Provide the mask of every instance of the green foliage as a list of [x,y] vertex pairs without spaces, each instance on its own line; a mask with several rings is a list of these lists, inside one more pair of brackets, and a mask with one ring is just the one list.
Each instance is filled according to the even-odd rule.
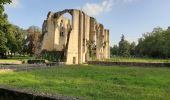
[[45,50],[41,52],[42,58],[44,59],[48,59],[46,60],[57,62],[61,61],[65,61],[66,59],[64,57],[64,51],[47,51]]
[[[111,55],[121,56],[128,57],[132,56],[141,57],[159,58],[170,58],[170,28],[163,30],[163,29],[159,27],[155,27],[152,32],[148,32],[144,34],[143,34],[142,38],[139,38],[137,46],[135,42],[129,43],[126,39],[125,41],[124,35],[122,35],[121,40],[118,45],[119,46],[115,45],[112,47],[111,48]],[[117,49],[118,48],[120,49]]]
[[[2,13],[3,15],[4,9],[4,5],[7,4],[11,3],[13,1],[11,0],[0,0],[0,17]],[[0,18],[2,21],[3,19]]]
[[95,41],[89,41],[91,40],[87,41],[87,44],[86,44],[88,48],[89,56],[91,59],[95,59],[95,56],[96,46],[94,42]]
[[133,41],[130,45],[130,55],[133,56],[136,54],[136,43],[134,42]]
[[0,72],[0,85],[7,85],[25,89],[31,89],[35,91],[39,91],[40,93],[45,92],[44,94],[49,93],[60,94],[70,96],[83,98],[86,100],[169,100],[170,96],[170,68],[157,68],[151,67],[153,68],[131,67],[126,67],[114,66],[110,67],[106,66],[80,65],[73,65],[71,66],[67,66],[44,69],[38,69],[30,71],[14,72]]
[[45,64],[45,60],[39,59],[35,59],[33,60],[29,60],[27,61],[29,65],[30,64]]
[[122,35],[121,40],[119,43],[119,55],[122,56],[129,56],[130,54],[130,50],[129,52],[130,48],[130,45],[128,41],[126,40],[125,39],[124,35]]
[[7,39],[5,37],[5,33],[0,30],[0,53],[5,53],[8,49],[6,45],[7,41]]
[[5,5],[3,4],[11,3],[11,0],[0,0],[0,5]]
[[7,16],[8,15],[4,14],[4,4],[9,3],[12,1],[10,0],[0,0],[0,53],[3,53],[7,51],[8,49],[6,45],[7,41],[6,36],[5,38],[5,34],[4,25],[5,25],[9,22],[7,20]]
[[114,47],[110,47],[111,51],[110,49],[112,55],[114,55],[118,56],[119,54],[119,47],[116,45],[112,46]]
[[120,56],[127,57],[131,55],[134,55],[135,53],[135,45],[137,45],[133,42],[131,45],[127,40],[125,40],[124,34],[123,36],[122,34],[121,39],[118,46],[116,45],[115,44],[112,48],[111,46],[111,55],[113,56],[117,55],[115,56]]
[[23,30],[17,26],[10,24],[7,18],[8,17],[7,14],[4,13],[4,4],[11,3],[11,0],[0,0],[0,53],[12,52],[11,53],[11,57],[12,55],[12,53],[19,52],[20,54],[23,50],[23,46],[24,36],[25,34]]
[[26,35],[23,29],[22,29],[17,26],[10,24],[6,25],[4,28],[6,31],[7,44],[5,45],[10,49],[8,50],[12,53],[11,54],[16,52],[21,53],[22,53],[23,49],[23,42],[25,38],[25,34]]
[[169,29],[165,30],[164,30],[159,27],[156,28],[155,27],[153,31],[149,33],[143,34],[143,36],[140,40],[139,38],[139,42],[136,48],[139,55],[152,57],[161,58],[170,58],[170,31]]

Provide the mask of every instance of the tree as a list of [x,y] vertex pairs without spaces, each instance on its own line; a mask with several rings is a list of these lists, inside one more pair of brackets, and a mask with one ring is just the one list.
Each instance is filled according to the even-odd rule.
[[31,55],[35,54],[39,51],[40,47],[40,42],[41,32],[39,27],[35,26],[30,26],[27,30],[27,43],[28,43],[27,47],[28,45],[27,49],[28,47],[27,53]]
[[[0,5],[3,5],[9,3],[11,3],[11,0],[0,0]],[[3,7],[4,6],[2,6],[1,10]]]
[[0,0],[0,13],[1,15],[4,11],[4,5],[8,3],[8,4],[12,2],[12,0]]
[[16,31],[15,35],[17,46],[17,52],[21,54],[24,53],[24,47],[25,43],[26,31],[21,28],[17,26],[14,26]]
[[135,56],[136,52],[136,43],[134,42],[133,41],[130,45],[130,54],[131,56]]
[[170,26],[169,25],[168,30],[170,30]]
[[12,53],[15,53],[17,50],[17,42],[15,41],[17,41],[15,37],[15,32],[16,34],[15,30],[16,31],[12,24],[9,24],[7,25],[3,28],[7,31],[4,32],[6,32],[7,44],[6,45],[9,49],[8,53],[9,51],[11,53],[11,57],[12,57]]
[[115,45],[109,49],[111,49],[111,54],[112,56],[116,55],[116,57],[119,53],[119,47],[116,45]]
[[6,36],[5,38],[5,33],[0,30],[0,53],[5,53],[8,49],[6,45],[7,41]]
[[124,35],[121,36],[121,41],[119,43],[119,55],[122,56],[129,56],[130,54],[130,43],[126,40],[125,39]]
[[7,14],[4,13],[4,5],[8,3],[11,3],[12,0],[0,0],[0,24],[1,28],[0,26],[1,30],[0,28],[1,31],[3,26],[4,25],[8,23],[7,20],[7,16],[8,18]]
[[4,27],[7,23],[8,25],[7,14],[4,13],[4,5],[8,3],[11,3],[11,0],[0,0],[0,53],[3,54],[8,50],[8,47],[6,45],[7,41],[5,32]]
[[136,47],[137,53],[141,55],[141,56],[145,56],[157,58],[169,58],[170,56],[170,31],[169,29],[165,30],[161,29],[163,28],[157,27],[155,28],[154,28],[152,32],[150,32],[143,34],[143,37],[139,39],[138,45]]

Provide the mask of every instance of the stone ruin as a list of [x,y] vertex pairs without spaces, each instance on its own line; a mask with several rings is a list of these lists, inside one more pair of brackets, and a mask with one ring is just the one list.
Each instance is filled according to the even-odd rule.
[[[47,18],[44,22],[42,28],[43,35],[41,47],[41,51],[45,50],[46,51],[56,51],[60,52],[60,60],[64,61],[67,64],[81,64],[91,60],[98,60],[109,59],[110,57],[109,35],[109,30],[104,28],[104,26],[96,21],[96,19],[87,15],[82,11],[74,9],[65,9],[67,10],[60,11],[55,13],[49,12],[47,16]],[[63,15],[68,14],[71,16],[71,20]]]

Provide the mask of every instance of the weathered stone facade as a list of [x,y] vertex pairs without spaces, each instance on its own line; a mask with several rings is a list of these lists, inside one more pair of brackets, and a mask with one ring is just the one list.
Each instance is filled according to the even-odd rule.
[[[43,35],[42,46],[41,50],[54,51],[63,51],[64,53],[63,55],[65,59],[66,64],[80,64],[85,63],[90,60],[92,59],[96,59],[100,60],[105,59],[109,59],[110,57],[109,35],[109,30],[105,29],[103,25],[97,22],[96,19],[87,15],[83,12],[79,10],[73,9],[67,9],[62,11],[54,13],[50,12],[49,12],[46,20],[44,21],[43,26]],[[72,18],[71,20],[64,17],[63,15],[67,13],[70,14]]]

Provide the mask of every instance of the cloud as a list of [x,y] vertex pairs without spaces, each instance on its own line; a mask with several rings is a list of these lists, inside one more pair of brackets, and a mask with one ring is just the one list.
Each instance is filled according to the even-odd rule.
[[82,8],[82,10],[86,13],[91,16],[95,16],[100,14],[104,12],[109,12],[112,8],[114,2],[112,1],[114,0],[103,0],[103,2],[99,3],[86,3]]
[[11,1],[13,2],[6,6],[13,8],[21,7],[20,0],[13,0]]
[[138,0],[103,0],[102,2],[98,3],[91,3],[87,2],[82,8],[82,10],[86,13],[91,16],[96,16],[101,14],[107,12],[111,11],[113,6],[117,4],[124,3],[128,3],[136,1],[140,1]]

